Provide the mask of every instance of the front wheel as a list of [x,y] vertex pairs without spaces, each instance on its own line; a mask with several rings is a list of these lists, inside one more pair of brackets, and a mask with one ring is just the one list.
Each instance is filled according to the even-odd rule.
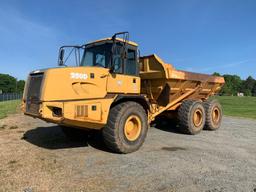
[[111,108],[108,119],[107,125],[103,129],[103,137],[106,144],[109,148],[116,152],[121,153],[129,153],[133,152],[137,150],[141,147],[145,140],[148,129],[148,125],[147,116],[145,111],[143,107],[138,103],[129,101],[130,102],[125,102],[117,105]]

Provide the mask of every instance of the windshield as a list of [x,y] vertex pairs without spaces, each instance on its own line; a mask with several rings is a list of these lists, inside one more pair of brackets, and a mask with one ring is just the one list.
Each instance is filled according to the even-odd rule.
[[111,50],[112,44],[108,43],[106,44],[95,46],[85,48],[82,59],[80,65],[81,66],[98,66],[102,67],[107,68],[110,66],[111,52]]

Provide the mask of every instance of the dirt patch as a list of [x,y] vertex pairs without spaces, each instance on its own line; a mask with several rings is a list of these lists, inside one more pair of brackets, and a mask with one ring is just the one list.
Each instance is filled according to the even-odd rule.
[[10,125],[9,129],[18,129],[19,127],[15,125],[11,126]]
[[12,160],[7,163],[9,164],[14,164],[18,162],[16,160]]
[[124,191],[190,191],[218,192],[235,191],[256,191],[256,121],[225,117],[221,128],[217,131],[204,131],[198,135],[194,136],[179,134],[171,125],[165,124],[164,126],[150,129],[145,143],[141,149],[135,153],[124,155],[111,153],[105,146],[100,135],[88,138],[88,140],[79,142],[71,142],[65,137],[58,126],[18,114],[0,120],[0,191],[25,191],[29,192],[46,191]]
[[6,128],[8,126],[4,124],[5,125],[0,125],[0,130],[2,130]]

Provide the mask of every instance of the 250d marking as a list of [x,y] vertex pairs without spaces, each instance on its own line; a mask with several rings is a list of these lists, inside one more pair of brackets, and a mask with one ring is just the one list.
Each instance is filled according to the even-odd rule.
[[88,75],[83,73],[79,73],[71,72],[70,74],[70,78],[73,79],[84,79],[84,80],[88,78]]

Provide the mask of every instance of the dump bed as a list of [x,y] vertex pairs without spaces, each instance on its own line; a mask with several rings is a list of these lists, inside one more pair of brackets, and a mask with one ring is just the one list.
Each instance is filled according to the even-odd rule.
[[140,66],[141,88],[141,93],[146,94],[150,101],[160,106],[167,106],[167,110],[175,110],[180,104],[184,99],[196,99],[205,100],[210,96],[218,93],[225,82],[223,77],[220,77],[209,75],[177,70],[170,64],[167,64],[161,60],[158,56],[154,55],[148,55],[150,56],[140,57]]

